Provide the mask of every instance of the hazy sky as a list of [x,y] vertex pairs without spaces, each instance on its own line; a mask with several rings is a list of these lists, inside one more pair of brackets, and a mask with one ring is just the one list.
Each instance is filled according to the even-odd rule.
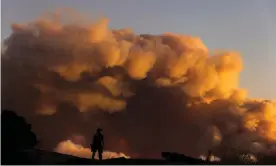
[[70,7],[90,15],[94,18],[103,15],[111,19],[110,26],[116,28],[130,27],[137,33],[156,33],[171,32],[189,34],[200,36],[204,43],[211,49],[219,48],[234,49],[242,53],[244,64],[244,69],[241,75],[241,87],[248,89],[250,97],[258,97],[263,98],[276,99],[276,0],[1,0],[2,5],[1,34],[2,39],[6,37],[10,34],[10,24],[14,22],[22,22],[29,21],[35,18],[44,11],[65,7]]

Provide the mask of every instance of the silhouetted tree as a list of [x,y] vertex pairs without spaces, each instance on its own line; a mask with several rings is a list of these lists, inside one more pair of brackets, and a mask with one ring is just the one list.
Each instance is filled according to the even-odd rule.
[[38,143],[35,133],[31,131],[31,125],[27,123],[25,119],[22,117],[17,115],[15,112],[7,110],[2,110],[1,113],[1,136],[2,152],[10,152],[17,151],[28,148],[31,148],[37,145],[37,141]]

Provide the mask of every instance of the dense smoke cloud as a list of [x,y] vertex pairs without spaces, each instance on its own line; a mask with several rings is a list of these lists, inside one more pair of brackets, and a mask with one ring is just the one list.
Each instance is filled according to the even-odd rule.
[[271,101],[260,101],[247,99],[247,91],[239,87],[239,74],[242,69],[242,60],[240,54],[235,51],[210,51],[198,37],[169,33],[158,35],[136,35],[129,29],[109,30],[108,25],[109,19],[102,19],[97,22],[75,24],[76,20],[64,20],[57,14],[41,17],[34,21],[23,24],[12,24],[12,34],[3,42],[6,48],[1,57],[2,63],[2,107],[15,110],[29,119],[42,141],[40,146],[46,148],[53,148],[61,141],[65,140],[74,133],[79,133],[90,140],[95,129],[99,127],[104,129],[107,150],[121,152],[134,157],[143,156],[151,157],[160,156],[160,151],[173,151],[195,156],[206,154],[209,149],[213,149],[219,157],[227,149],[257,153],[275,154],[274,146],[276,139],[276,103]]
[[[61,142],[57,145],[57,147],[55,151],[60,153],[72,155],[79,157],[87,158],[91,159],[92,154],[90,148],[86,148],[79,144],[76,144],[69,140]],[[104,151],[103,154],[103,159],[118,158],[122,157],[126,158],[130,158],[129,157],[122,153],[118,153],[114,152]],[[96,154],[95,158],[98,159],[98,157]]]

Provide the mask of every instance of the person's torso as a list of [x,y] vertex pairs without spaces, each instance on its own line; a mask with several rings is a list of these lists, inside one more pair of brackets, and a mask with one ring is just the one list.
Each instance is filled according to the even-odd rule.
[[94,135],[93,144],[96,146],[102,146],[103,138],[104,137],[100,134],[96,134]]

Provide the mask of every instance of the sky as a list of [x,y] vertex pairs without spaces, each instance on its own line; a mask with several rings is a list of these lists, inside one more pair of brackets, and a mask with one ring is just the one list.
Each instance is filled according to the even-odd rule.
[[67,7],[83,12],[95,19],[104,16],[110,18],[110,28],[123,28],[128,27],[137,33],[145,33],[158,34],[166,32],[171,32],[199,36],[210,50],[218,48],[221,49],[233,49],[240,52],[243,58],[244,68],[241,74],[240,86],[249,91],[249,97],[272,99],[276,99],[276,33],[276,0],[1,0],[1,41],[11,33],[10,27],[11,23],[23,23],[37,18],[42,12]]

